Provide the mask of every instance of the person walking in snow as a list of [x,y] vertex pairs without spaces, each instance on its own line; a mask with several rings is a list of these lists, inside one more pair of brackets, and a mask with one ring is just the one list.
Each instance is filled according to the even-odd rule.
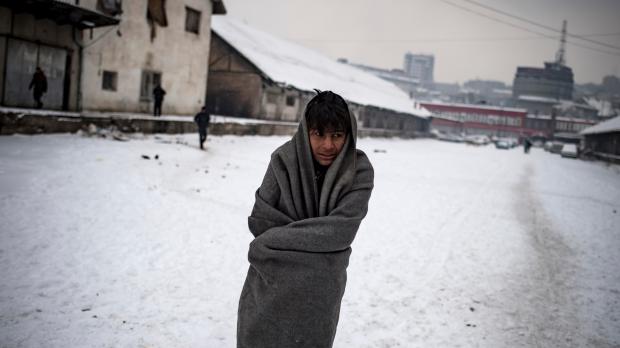
[[35,101],[37,110],[43,107],[43,104],[41,100],[42,96],[47,92],[47,79],[45,74],[40,67],[36,67],[35,73],[33,75],[31,81],[29,85],[29,90],[32,89],[33,91],[33,97]]
[[255,194],[255,203],[248,221],[250,232],[256,237],[250,244],[248,255],[250,265],[239,300],[237,328],[237,347],[331,347],[334,339],[347,277],[346,270],[351,252],[351,245],[362,220],[366,215],[374,181],[373,167],[364,152],[356,148],[356,121],[343,98],[330,91],[318,92],[308,103],[296,133],[290,140],[274,151],[262,183]]
[[153,89],[154,105],[154,116],[161,116],[161,110],[164,98],[165,94],[166,96],[166,91],[162,88],[160,84],[157,84],[155,88]]
[[206,140],[207,136],[207,133],[210,121],[210,116],[207,111],[207,107],[203,106],[200,112],[194,116],[194,120],[198,127],[199,137],[200,149],[204,149],[203,144]]
[[527,154],[528,154],[532,145],[532,143],[530,139],[529,138],[525,138],[524,141],[524,153]]

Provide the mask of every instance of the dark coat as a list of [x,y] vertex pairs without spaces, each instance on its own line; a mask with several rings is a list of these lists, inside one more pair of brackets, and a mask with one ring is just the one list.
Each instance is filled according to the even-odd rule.
[[166,91],[160,86],[156,86],[153,90],[153,95],[156,103],[157,102],[162,102],[166,93]]
[[303,118],[298,130],[293,139],[283,145],[274,152],[262,183],[255,196],[256,201],[248,222],[249,228],[255,238],[250,244],[248,256],[250,265],[239,301],[237,329],[237,347],[311,347],[316,348],[331,347],[335,336],[347,277],[346,270],[351,252],[351,246],[360,224],[366,214],[374,180],[374,171],[366,155],[356,148],[356,124],[352,118],[352,135],[348,136],[343,149],[326,171],[320,193],[315,181],[313,163],[306,122]]
[[209,113],[205,111],[202,111],[195,115],[194,120],[195,122],[198,126],[199,130],[205,130],[208,128],[210,121],[210,117]]
[[33,75],[33,76],[29,85],[29,89],[33,89],[33,94],[38,95],[42,95],[42,94],[47,92],[47,79],[43,71],[36,71]]

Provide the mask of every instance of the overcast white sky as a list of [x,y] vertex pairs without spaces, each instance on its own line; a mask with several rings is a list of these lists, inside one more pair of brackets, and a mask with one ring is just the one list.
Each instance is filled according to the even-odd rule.
[[[229,16],[243,20],[251,26],[317,50],[333,58],[345,57],[354,62],[386,68],[402,68],[403,56],[408,51],[435,55],[435,80],[441,82],[463,82],[474,78],[499,80],[511,84],[517,66],[542,67],[544,61],[552,61],[559,46],[559,34],[500,14],[478,6],[467,0],[224,0]],[[568,21],[568,31],[618,48],[604,46],[568,37],[566,62],[574,71],[576,83],[594,82],[599,84],[605,75],[620,75],[620,0],[472,0],[481,4],[560,30],[563,18]],[[548,38],[489,19],[472,11],[552,37]],[[570,42],[595,48],[599,51],[576,46]]]

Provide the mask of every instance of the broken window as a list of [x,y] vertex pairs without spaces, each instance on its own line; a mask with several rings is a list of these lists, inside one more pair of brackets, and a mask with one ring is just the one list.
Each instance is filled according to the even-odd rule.
[[151,28],[151,41],[153,41],[156,35],[156,24],[163,27],[167,27],[168,24],[167,19],[166,11],[165,0],[148,0],[147,13],[147,20]]
[[186,13],[185,30],[192,33],[199,34],[201,16],[201,12],[193,9],[189,7],[186,7]]
[[143,70],[142,73],[140,93],[140,101],[151,101],[153,97],[152,92],[155,87],[156,86],[161,84],[161,73],[159,72],[147,70]]
[[112,91],[116,91],[117,89],[117,76],[118,76],[117,72],[107,71],[103,71],[102,82],[102,89],[105,90]]

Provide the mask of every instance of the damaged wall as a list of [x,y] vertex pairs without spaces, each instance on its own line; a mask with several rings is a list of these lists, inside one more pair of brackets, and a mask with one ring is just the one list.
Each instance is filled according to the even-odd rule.
[[[86,31],[84,41],[86,45],[93,44],[85,50],[83,89],[84,93],[83,106],[85,110],[140,112],[152,113],[152,87],[146,95],[141,89],[145,74],[160,74],[162,86],[166,91],[162,113],[167,114],[195,114],[205,102],[206,87],[207,83],[212,2],[203,0],[165,1],[167,27],[156,23],[153,27],[147,18],[148,0],[122,1],[121,24],[113,29],[105,28],[93,30],[92,39]],[[198,34],[186,31],[186,6],[201,13]],[[103,78],[115,75],[115,90],[103,89]],[[81,5],[96,9],[97,0],[82,0]],[[99,41],[92,43],[100,37]]]

